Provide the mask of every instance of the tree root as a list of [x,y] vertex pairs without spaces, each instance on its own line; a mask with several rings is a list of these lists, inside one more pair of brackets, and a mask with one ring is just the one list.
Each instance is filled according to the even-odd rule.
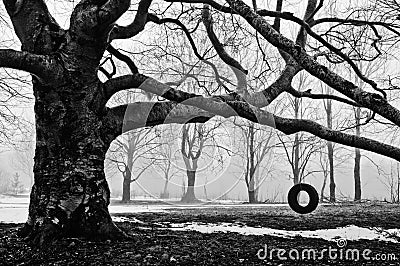
[[114,241],[122,241],[133,240],[134,238],[133,236],[129,235],[119,228],[111,221],[107,221],[97,226],[96,233],[93,233],[94,230],[88,230],[92,232],[90,235],[86,234],[87,230],[79,230],[83,233],[79,235],[74,234],[72,235],[67,232],[57,225],[52,223],[43,223],[42,225],[32,226],[26,223],[18,230],[17,235],[22,238],[30,244],[35,247],[42,249],[48,248],[51,244],[64,237],[76,237],[86,239],[86,240],[103,241],[109,240]]

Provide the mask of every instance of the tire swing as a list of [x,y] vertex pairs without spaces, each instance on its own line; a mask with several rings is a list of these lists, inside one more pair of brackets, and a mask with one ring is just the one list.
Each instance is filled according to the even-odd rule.
[[[313,186],[312,186],[308,184],[300,183],[295,185],[289,190],[288,197],[288,202],[291,209],[296,212],[300,214],[307,214],[313,212],[317,207],[319,202],[319,198],[318,193]],[[305,206],[300,205],[298,200],[298,196],[301,191],[305,191],[307,193],[309,197],[309,201],[307,205]]]

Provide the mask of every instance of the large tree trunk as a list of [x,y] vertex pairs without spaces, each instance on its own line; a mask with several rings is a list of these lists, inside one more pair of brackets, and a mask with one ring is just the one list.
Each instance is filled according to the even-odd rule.
[[198,201],[196,197],[195,196],[194,188],[196,175],[196,171],[191,170],[187,170],[188,184],[186,192],[182,198],[181,201],[187,203],[191,203],[196,202]]
[[[28,221],[21,232],[22,236],[28,236],[41,245],[49,240],[63,236],[83,236],[89,238],[115,238],[125,236],[112,222],[108,209],[110,194],[104,171],[104,160],[108,145],[100,136],[100,118],[90,110],[84,97],[73,92],[79,92],[75,86],[51,90],[45,90],[41,88],[34,88],[36,101],[35,106],[37,140],[36,145],[34,171],[34,184],[31,192]],[[86,83],[86,90],[94,89],[97,84],[91,84],[92,88]]]
[[108,45],[108,38],[112,23],[116,21],[129,7],[129,1],[125,1],[119,10],[113,11],[111,6],[103,7],[101,2],[88,4],[85,0],[76,5],[72,13],[69,30],[63,30],[51,16],[43,0],[34,1],[3,1],[12,21],[15,32],[22,44],[22,50],[37,55],[46,55],[36,62],[37,68],[47,74],[32,76],[33,90],[35,99],[36,139],[36,147],[34,161],[34,183],[31,191],[28,220],[20,232],[21,236],[26,236],[42,246],[61,236],[77,236],[91,238],[119,238],[126,235],[115,226],[108,211],[110,193],[104,171],[104,161],[106,152],[111,142],[123,130],[119,128],[107,130],[102,121],[106,111],[105,104],[108,99],[104,92],[104,88],[97,75],[100,61]]

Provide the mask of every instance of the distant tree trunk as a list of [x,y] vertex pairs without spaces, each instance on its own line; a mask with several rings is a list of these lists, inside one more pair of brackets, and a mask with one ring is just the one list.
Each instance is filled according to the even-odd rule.
[[258,202],[256,190],[256,186],[255,177],[254,173],[250,173],[250,177],[248,189],[248,193],[249,203],[256,203]]
[[249,125],[249,135],[248,156],[248,167],[246,177],[248,178],[246,181],[248,192],[249,203],[255,203],[259,200],[257,200],[255,173],[256,175],[255,162],[255,148],[254,150],[255,135],[254,124]]
[[[328,157],[329,166],[330,186],[330,202],[335,202],[336,200],[336,194],[335,196],[336,191],[336,187],[334,175],[334,151],[332,142],[328,141],[327,143]],[[333,129],[332,120],[332,100],[328,99],[327,98],[324,105],[327,116],[327,126],[329,129]],[[328,88],[327,94],[331,94],[330,90]]]
[[332,202],[332,203],[336,201],[335,193],[336,187],[334,175],[334,165],[333,150],[333,146],[332,142],[328,142],[327,144],[328,152],[329,167],[330,185],[330,202]]
[[248,193],[249,199],[249,203],[257,203],[257,200],[254,189],[253,191],[249,190]]
[[399,172],[400,168],[400,165],[397,161],[397,203],[400,203],[400,170]]
[[125,203],[130,201],[131,199],[131,178],[127,176],[127,172],[125,175],[124,173],[123,187],[122,202],[124,202]]
[[354,200],[357,201],[361,200],[361,179],[360,168],[361,154],[360,149],[355,148],[355,157],[354,176],[354,183],[355,189]]
[[293,168],[294,166],[293,173],[293,180],[294,184],[297,184],[301,182],[300,178],[299,160],[300,160],[299,155],[300,157],[300,142],[298,133],[295,134],[294,147],[294,153]]
[[[355,187],[354,201],[360,201],[361,199],[361,175],[360,170],[361,154],[360,149],[356,148],[355,149],[355,155],[354,176],[354,189]],[[361,112],[361,108],[357,107],[355,113],[355,121],[357,125],[359,125],[360,121]],[[361,126],[356,126],[356,136],[360,137],[360,127]]]
[[131,163],[133,159],[133,155],[132,157],[133,152],[129,149],[131,149],[131,143],[128,143],[129,146],[127,160],[123,174],[123,187],[122,202],[124,202],[125,203],[130,201],[131,200],[131,196],[132,170],[132,165]]
[[205,181],[203,186],[204,196],[205,194],[205,199],[208,200],[208,194],[207,189],[208,179],[209,178],[205,177]]
[[321,194],[320,201],[321,202],[325,201],[324,200],[324,192],[326,187],[327,181],[327,175],[325,171],[324,172],[324,178],[323,183],[321,189],[320,196]]
[[168,187],[169,180],[167,175],[165,175],[165,179],[163,191],[161,195],[161,199],[162,198],[164,199],[169,198]]
[[187,203],[192,203],[197,201],[197,199],[195,196],[194,188],[196,176],[196,171],[191,170],[187,170],[188,183],[186,192],[182,198],[181,201]]

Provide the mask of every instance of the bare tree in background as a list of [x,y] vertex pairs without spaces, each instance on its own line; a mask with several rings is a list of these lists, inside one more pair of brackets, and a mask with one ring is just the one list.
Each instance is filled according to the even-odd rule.
[[11,187],[13,194],[17,195],[18,194],[23,191],[23,184],[21,182],[19,173],[16,173],[12,176],[11,181]]
[[151,151],[157,148],[160,144],[157,140],[157,136],[155,133],[154,128],[143,128],[134,130],[133,130],[117,138],[113,146],[110,147],[108,160],[114,163],[116,167],[123,177],[122,194],[122,202],[129,202],[131,199],[131,184],[136,181],[154,164],[155,160],[151,155]]
[[[223,156],[220,150],[226,149],[224,146],[218,143],[216,138],[218,129],[222,125],[221,121],[213,120],[205,124],[197,124],[191,125],[187,124],[182,127],[181,152],[182,158],[185,166],[187,177],[187,189],[181,200],[183,202],[190,203],[198,201],[195,195],[195,188],[196,176],[199,171],[199,167],[202,167],[201,175],[206,175],[223,165]],[[213,161],[218,162],[214,165]]]
[[160,146],[150,152],[154,160],[154,168],[159,171],[162,176],[164,180],[164,185],[161,193],[159,198],[166,199],[170,197],[168,190],[168,186],[171,179],[176,176],[181,172],[174,163],[177,159],[179,147],[175,146],[174,142],[176,138],[174,130],[177,128],[172,125],[166,125],[167,128],[162,128],[163,132],[162,134],[156,134],[159,136],[157,140]]
[[240,132],[239,142],[237,154],[240,156],[245,166],[244,173],[244,178],[247,190],[249,203],[256,203],[259,201],[258,196],[258,190],[261,185],[263,179],[265,179],[270,173],[274,159],[273,149],[275,146],[275,132],[270,128],[260,126],[248,121],[243,121],[234,119],[234,124]]
[[[304,181],[306,177],[314,173],[309,164],[321,147],[317,139],[303,132],[296,132],[293,138],[289,137],[278,136],[285,153],[286,157],[291,169],[291,174],[290,178],[293,180],[293,184],[298,184]],[[312,109],[310,105],[313,102],[305,102],[305,100],[301,98],[289,98],[289,107],[293,113],[295,119],[304,119],[305,117],[310,115],[308,110]],[[299,74],[298,85],[298,91],[301,91],[304,87],[310,86],[307,75]]]
[[[328,141],[326,145],[327,145],[328,158],[329,166],[329,186],[330,190],[329,199],[330,202],[335,202],[336,200],[336,186],[335,182],[334,165],[334,150],[333,143],[329,141]],[[332,114],[332,100],[330,99],[325,99],[324,102],[324,106],[326,114],[327,124],[328,129],[333,129],[332,124],[333,119]],[[326,94],[331,95],[331,91],[328,87]],[[322,192],[321,195],[321,200],[323,200],[323,194]],[[324,180],[324,185],[325,183],[325,178]],[[323,192],[323,188],[322,191]]]
[[12,161],[13,168],[18,171],[22,173],[29,178],[30,182],[30,187],[32,187],[34,182],[33,176],[34,176],[33,170],[34,166],[35,142],[34,127],[27,127],[28,129],[26,133],[23,137],[23,140],[16,140],[17,145],[16,154]]
[[400,203],[400,164],[397,162],[393,163],[393,161],[390,165],[390,173],[381,175],[379,179],[381,182],[386,188],[389,193],[390,202],[393,203]]
[[10,188],[10,182],[9,175],[2,170],[0,170],[0,193],[5,193],[9,192]]

